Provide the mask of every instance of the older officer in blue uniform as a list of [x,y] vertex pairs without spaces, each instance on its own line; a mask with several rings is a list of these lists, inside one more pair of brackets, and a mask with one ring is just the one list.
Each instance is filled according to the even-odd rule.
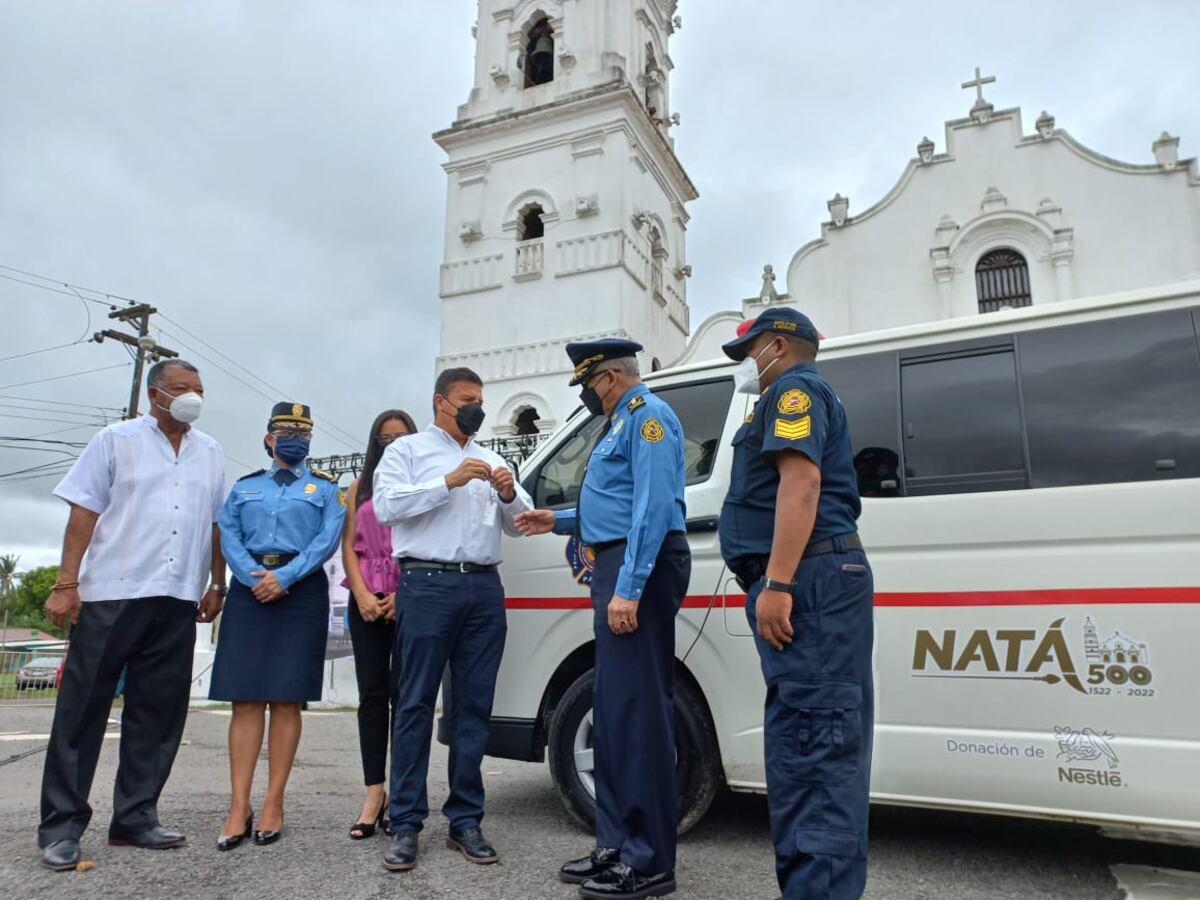
[[257,844],[272,843],[282,835],[285,789],[301,732],[301,703],[320,699],[328,623],[328,584],[323,565],[339,543],[345,511],[333,477],[306,467],[313,427],[310,409],[304,404],[278,403],[272,411],[263,445],[272,460],[271,466],[236,481],[219,518],[222,551],[234,577],[224,609],[213,668],[209,699],[232,701],[233,711],[229,736],[232,795],[230,813],[217,844],[219,850],[232,850],[252,833],[250,799],[253,776],[262,741],[266,706],[271,706],[269,738],[270,758],[269,785],[254,835]]
[[720,518],[721,554],[747,594],[746,610],[756,641],[767,690],[764,736],[768,794],[778,880],[786,900],[861,897],[866,881],[869,779],[873,728],[873,577],[855,529],[860,507],[846,414],[838,398],[814,366],[820,338],[808,317],[789,308],[769,308],[737,339],[723,346],[727,356],[741,363],[735,377],[741,391],[762,396],[735,438],[731,485]]
[[643,347],[631,341],[609,339],[568,344],[566,349],[576,368],[571,385],[583,385],[581,400],[590,412],[608,420],[590,458],[576,509],[556,512],[540,510],[518,516],[517,525],[528,533],[577,534],[596,554],[591,590],[595,614],[594,745],[597,804],[596,849],[587,857],[567,863],[559,870],[562,880],[579,884],[585,898],[639,898],[673,893],[677,822],[673,694],[675,653],[675,618],[689,583],[691,560],[685,530],[683,431],[673,410],[640,382],[635,355]]

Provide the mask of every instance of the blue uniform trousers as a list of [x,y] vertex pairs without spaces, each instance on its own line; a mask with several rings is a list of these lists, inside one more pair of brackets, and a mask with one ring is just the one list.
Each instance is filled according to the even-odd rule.
[[804,559],[796,575],[792,614],[793,642],[779,652],[757,635],[755,605],[763,581],[751,585],[745,610],[755,637],[767,690],[764,737],[768,799],[778,879],[785,900],[857,900],[866,889],[869,789],[873,731],[873,577],[864,553],[853,549]]
[[597,800],[596,842],[598,847],[619,849],[621,861],[643,872],[655,874],[674,870],[678,814],[676,794],[673,689],[675,654],[675,617],[685,595],[690,578],[691,556],[684,534],[667,535],[638,605],[638,628],[631,634],[615,635],[608,625],[607,610],[625,554],[624,543],[607,548],[597,555],[591,585],[596,643],[593,704],[594,726],[594,765]]
[[394,658],[400,660],[399,694],[394,723],[389,814],[391,829],[421,830],[428,811],[426,784],[436,699],[445,667],[449,663],[453,687],[448,718],[453,723],[448,752],[449,796],[442,810],[454,829],[480,824],[484,814],[484,791],[480,765],[488,742],[493,696],[507,630],[502,583],[495,572],[464,573],[406,568],[397,589],[397,646]]

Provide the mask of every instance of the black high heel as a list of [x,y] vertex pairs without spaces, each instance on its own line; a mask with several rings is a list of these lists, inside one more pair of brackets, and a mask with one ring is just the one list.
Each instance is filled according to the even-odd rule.
[[385,814],[386,804],[381,808],[374,822],[369,823],[357,822],[352,825],[350,829],[350,837],[354,840],[364,840],[373,837],[379,829],[387,831],[387,826],[385,820]]
[[270,830],[256,830],[253,834],[253,839],[255,844],[261,846],[265,846],[273,843],[281,839],[283,828],[281,825],[280,829]]
[[253,830],[253,811],[247,818],[244,832],[238,835],[220,835],[217,840],[216,845],[218,851],[230,851],[241,845],[243,842],[251,837]]

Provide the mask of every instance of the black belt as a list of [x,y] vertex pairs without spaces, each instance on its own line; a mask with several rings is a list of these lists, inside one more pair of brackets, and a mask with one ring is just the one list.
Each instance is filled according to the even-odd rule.
[[287,564],[296,558],[298,554],[292,553],[265,553],[261,554],[251,554],[254,560],[268,569],[274,569],[279,568]]
[[[593,552],[597,554],[605,550],[627,543],[627,539],[621,539],[594,543],[588,545]],[[668,531],[667,535],[686,536],[686,531],[678,530]]]
[[495,572],[498,567],[494,564],[479,564],[468,562],[460,562],[456,563],[433,561],[411,558],[402,558],[397,560],[402,569],[412,569],[442,571],[465,573],[472,573]]
[[[851,533],[807,544],[802,559],[838,552],[865,549],[857,533]],[[733,574],[741,590],[748,590],[750,586],[766,575],[769,556],[752,556],[739,561],[739,569]]]

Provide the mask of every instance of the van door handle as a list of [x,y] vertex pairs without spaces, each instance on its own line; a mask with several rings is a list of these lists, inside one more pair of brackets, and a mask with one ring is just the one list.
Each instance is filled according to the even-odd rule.
[[914,437],[914,431],[913,426],[911,422],[906,422],[905,427],[905,434],[906,438],[911,439]]
[[710,532],[718,530],[718,517],[708,517],[706,518],[692,519],[686,521],[686,529],[688,533],[703,532]]
[[1157,459],[1155,465],[1156,471],[1173,471],[1176,467],[1176,461],[1174,458]]

